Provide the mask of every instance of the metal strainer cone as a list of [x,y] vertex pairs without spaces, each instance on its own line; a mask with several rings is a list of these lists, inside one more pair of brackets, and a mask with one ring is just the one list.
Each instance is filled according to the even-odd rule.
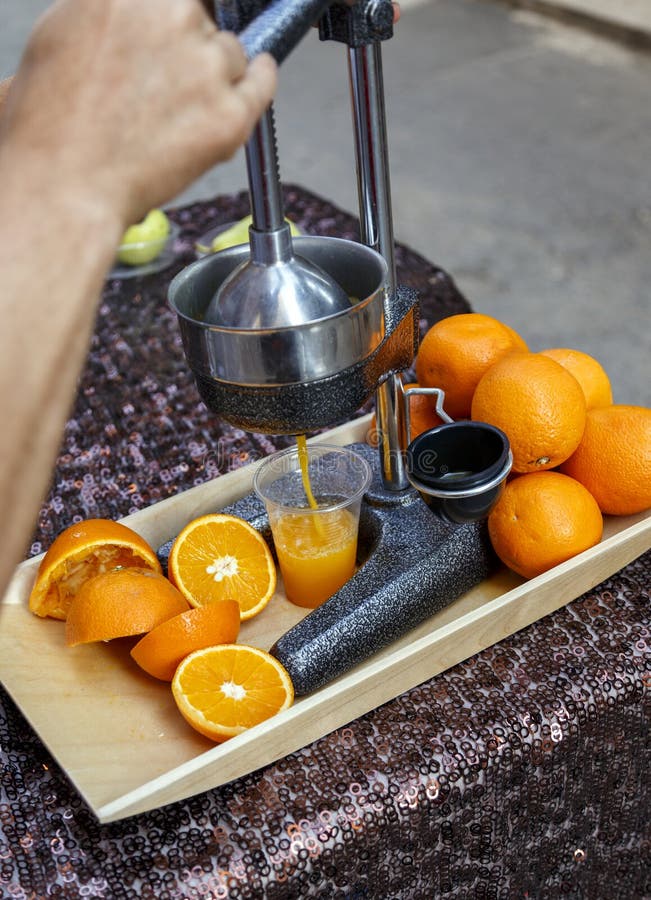
[[205,320],[208,324],[241,329],[259,329],[301,325],[350,309],[351,301],[340,285],[321,268],[303,257],[294,254],[290,229],[285,221],[279,179],[273,116],[271,107],[261,119],[247,145],[247,164],[252,211],[252,224],[249,230],[250,258],[243,263],[221,284],[206,311]]

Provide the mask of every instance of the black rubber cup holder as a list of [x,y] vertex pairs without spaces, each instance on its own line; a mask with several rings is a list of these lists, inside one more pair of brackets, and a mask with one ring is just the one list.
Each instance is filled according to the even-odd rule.
[[463,524],[480,520],[486,517],[499,497],[512,465],[512,457],[507,436],[499,429],[486,423],[470,421],[457,421],[438,426],[421,434],[410,443],[406,453],[407,477],[424,501],[439,518],[454,524]]

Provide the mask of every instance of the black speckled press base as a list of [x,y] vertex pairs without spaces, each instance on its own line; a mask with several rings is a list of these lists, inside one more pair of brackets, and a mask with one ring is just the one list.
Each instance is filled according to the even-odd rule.
[[362,443],[352,447],[368,459],[375,471],[375,482],[362,508],[360,523],[360,553],[366,559],[357,572],[334,596],[312,612],[277,641],[271,651],[289,671],[297,695],[307,694],[321,687],[385,647],[484,579],[495,567],[496,561],[488,540],[485,524],[454,526],[444,524],[433,515],[416,493],[412,492],[413,502],[405,503],[403,497],[392,504],[390,494],[381,489],[377,452]]
[[[374,481],[362,505],[358,553],[360,568],[341,590],[281,637],[271,651],[289,671],[297,695],[304,695],[318,689],[388,645],[486,578],[496,565],[484,524],[452,526],[438,520],[413,490],[394,494],[382,488],[378,452],[364,444],[354,444],[350,447],[367,459],[374,471]],[[255,494],[248,494],[222,511],[243,517],[262,533],[273,548],[273,542],[265,507]],[[165,544],[158,552],[164,562],[169,549]]]

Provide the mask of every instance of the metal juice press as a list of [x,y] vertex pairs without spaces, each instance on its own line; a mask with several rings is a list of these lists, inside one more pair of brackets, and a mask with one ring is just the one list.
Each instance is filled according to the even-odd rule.
[[[205,404],[223,418],[244,430],[273,434],[304,434],[348,419],[375,393],[379,449],[358,443],[352,447],[370,463],[375,476],[361,507],[358,570],[338,592],[279,639],[271,650],[289,671],[297,694],[309,693],[381,649],[485,578],[495,565],[483,520],[500,492],[512,463],[507,439],[501,432],[481,423],[454,423],[444,414],[442,393],[436,389],[416,389],[435,394],[443,424],[407,445],[410,390],[405,390],[398,373],[412,366],[418,343],[417,297],[396,283],[381,46],[394,32],[391,0],[361,0],[349,6],[313,0],[276,0],[267,6],[255,0],[218,0],[215,14],[220,27],[236,32],[250,58],[265,49],[280,62],[318,19],[320,38],[347,44],[362,242],[322,237],[291,238],[284,222],[272,108],[263,116],[245,148],[252,216],[249,245],[230,248],[195,262],[176,276],[169,288],[170,302],[178,316],[186,356]],[[252,494],[226,510],[247,519],[272,542],[265,506]]]
[[228,421],[246,430],[274,434],[301,434],[346,420],[376,391],[384,484],[391,490],[407,489],[399,430],[400,384],[396,374],[411,365],[418,345],[417,299],[413,291],[396,285],[380,43],[392,36],[393,9],[390,0],[329,7],[323,0],[279,0],[267,6],[257,0],[221,0],[214,5],[219,26],[237,33],[250,58],[265,49],[280,62],[318,19],[321,39],[347,43],[361,219],[361,243],[325,237],[291,238],[283,213],[272,107],[264,115],[245,146],[252,218],[249,246],[235,247],[199,261],[178,275],[170,287],[170,302],[178,315],[186,356],[206,405]]

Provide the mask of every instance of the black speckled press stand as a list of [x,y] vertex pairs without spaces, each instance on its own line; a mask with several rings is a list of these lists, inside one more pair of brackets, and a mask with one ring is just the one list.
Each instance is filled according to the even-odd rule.
[[[368,460],[374,470],[374,480],[362,504],[358,553],[361,568],[337,593],[282,636],[270,650],[289,671],[297,695],[304,695],[318,689],[385,647],[484,579],[496,567],[484,524],[457,526],[445,524],[434,516],[415,491],[389,492],[382,487],[377,451],[365,444],[354,444],[350,447]],[[251,492],[223,511],[247,519],[273,545],[267,514],[261,501]]]
[[355,575],[331,598],[308,615],[278,640],[271,651],[289,671],[297,695],[309,693],[321,687],[385,647],[484,579],[494,567],[494,559],[484,527],[480,525],[449,526],[437,519],[413,490],[395,498],[381,487],[377,451],[359,443],[351,447],[367,458],[374,468],[375,479],[363,504],[360,522],[360,553],[365,560]]

